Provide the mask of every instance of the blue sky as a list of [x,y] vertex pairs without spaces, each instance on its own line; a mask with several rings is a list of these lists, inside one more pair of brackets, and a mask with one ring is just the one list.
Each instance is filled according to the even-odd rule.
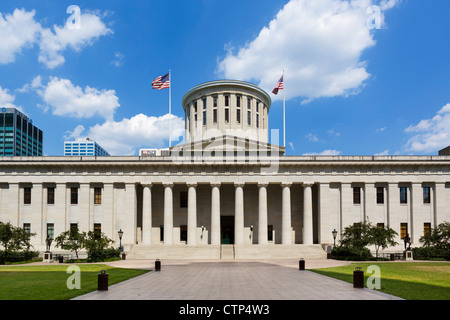
[[[34,124],[44,131],[44,154],[49,155],[63,155],[63,140],[89,135],[114,155],[137,154],[140,147],[168,147],[168,90],[152,90],[151,83],[153,79],[172,70],[173,146],[184,134],[184,113],[180,102],[184,93],[198,84],[217,79],[234,79],[252,82],[270,92],[286,68],[286,154],[291,155],[315,154],[360,155],[437,154],[438,150],[450,145],[450,28],[448,24],[449,0],[422,1],[414,0],[320,0],[224,1],[204,0],[170,1],[137,0],[79,1],[46,0],[36,1],[3,0],[0,5],[0,105],[19,108],[33,119]],[[270,128],[282,131],[282,99],[271,94],[273,101],[269,115]],[[74,19],[75,11],[66,12],[71,4],[80,8],[80,20]]]

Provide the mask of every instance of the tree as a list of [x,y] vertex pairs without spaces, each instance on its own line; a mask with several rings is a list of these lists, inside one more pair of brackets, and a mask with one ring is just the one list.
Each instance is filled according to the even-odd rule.
[[26,232],[23,228],[15,227],[10,223],[6,223],[0,222],[0,243],[4,249],[4,256],[3,258],[6,263],[8,252],[18,251],[25,248],[29,249],[31,245],[30,242],[30,237],[35,236],[35,233],[30,233]]
[[95,231],[89,231],[86,238],[85,247],[87,251],[89,261],[100,261],[104,260],[105,256],[105,252],[108,248],[114,241],[108,238],[106,234]]
[[348,248],[352,247],[358,251],[361,258],[363,253],[363,249],[370,244],[371,240],[371,234],[370,232],[371,224],[366,222],[359,222],[349,226],[345,228],[340,242],[341,246],[348,247]]
[[56,247],[59,247],[64,250],[74,251],[77,259],[78,259],[78,252],[85,247],[86,239],[87,236],[85,232],[79,232],[77,227],[73,230],[69,230],[62,232],[59,236],[55,238],[56,243]]
[[384,227],[370,226],[369,232],[370,234],[370,244],[374,245],[375,246],[376,254],[376,258],[378,258],[378,252],[380,248],[385,249],[390,246],[394,246],[398,244],[395,240],[395,237],[399,234],[391,228],[389,227]]
[[421,237],[419,240],[425,247],[434,247],[439,250],[450,252],[450,222],[444,222],[440,224],[435,228],[433,228],[429,234]]

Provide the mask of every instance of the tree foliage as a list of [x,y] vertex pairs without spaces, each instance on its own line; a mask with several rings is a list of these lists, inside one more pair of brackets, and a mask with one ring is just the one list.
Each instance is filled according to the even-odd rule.
[[31,246],[30,241],[30,237],[35,236],[35,233],[29,233],[22,228],[14,227],[10,222],[6,223],[0,222],[0,244],[4,249],[4,253],[3,258],[6,262],[9,252],[16,252],[25,249],[29,250]]

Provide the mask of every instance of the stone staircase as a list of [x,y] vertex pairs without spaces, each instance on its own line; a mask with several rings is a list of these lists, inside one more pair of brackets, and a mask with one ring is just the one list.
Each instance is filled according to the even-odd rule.
[[223,260],[231,260],[235,259],[235,249],[233,244],[223,244],[222,246],[221,244],[221,249],[220,258]]

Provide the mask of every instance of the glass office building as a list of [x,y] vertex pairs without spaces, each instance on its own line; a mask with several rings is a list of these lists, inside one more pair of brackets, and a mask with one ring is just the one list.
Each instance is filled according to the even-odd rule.
[[64,155],[67,156],[110,156],[110,154],[104,149],[94,141],[89,138],[79,138],[74,141],[66,141],[64,144]]
[[32,124],[32,120],[15,108],[8,108],[2,107],[0,110],[0,156],[42,156],[43,150],[43,132]]

